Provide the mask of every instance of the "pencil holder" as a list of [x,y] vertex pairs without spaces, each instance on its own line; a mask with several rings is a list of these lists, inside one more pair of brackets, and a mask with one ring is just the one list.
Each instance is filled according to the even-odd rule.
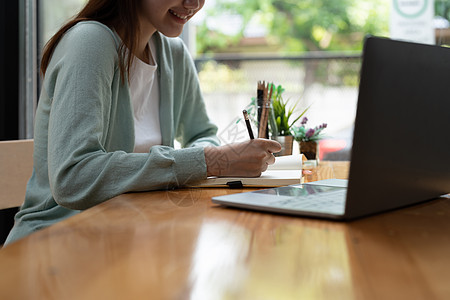
[[281,145],[282,149],[280,152],[276,153],[274,153],[274,156],[279,156],[292,155],[293,149],[293,143],[294,139],[292,135],[288,135],[286,136],[282,136],[272,137],[272,139],[278,141]]

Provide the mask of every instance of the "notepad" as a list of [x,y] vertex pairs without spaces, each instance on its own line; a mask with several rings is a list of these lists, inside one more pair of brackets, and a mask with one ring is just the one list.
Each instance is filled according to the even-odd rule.
[[232,188],[251,187],[275,187],[296,184],[300,184],[302,173],[302,155],[291,155],[285,156],[277,157],[275,163],[269,166],[267,170],[259,177],[246,178],[244,177],[209,177],[205,180],[193,185],[196,187],[228,187]]

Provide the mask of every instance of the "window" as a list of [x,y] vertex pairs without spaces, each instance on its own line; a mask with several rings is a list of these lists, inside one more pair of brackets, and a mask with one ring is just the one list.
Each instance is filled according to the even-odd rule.
[[[232,141],[230,132],[237,132],[234,128],[243,108],[250,103],[250,99],[256,96],[256,84],[259,79],[284,85],[286,97],[292,102],[299,100],[299,112],[308,107],[308,123],[314,126],[326,122],[329,127],[324,131],[328,139],[322,153],[323,158],[334,159],[348,159],[351,146],[358,91],[360,59],[364,36],[368,34],[383,36],[390,36],[390,14],[392,5],[402,0],[374,0],[366,1],[352,0],[258,1],[212,0],[207,2],[202,14],[196,17],[194,23],[197,34],[196,61],[209,113],[219,126],[222,137],[227,141]],[[450,43],[449,34],[450,3],[446,0],[435,0],[436,15],[434,22],[437,44]],[[422,6],[430,1],[415,1]]]
[[323,147],[322,156],[328,151],[344,150],[343,154],[334,159],[349,159],[349,150],[351,146],[358,90],[361,48],[365,34],[388,35],[389,29],[389,0],[355,1],[351,0],[291,1],[250,1],[217,0],[207,2],[207,7],[195,22],[197,34],[197,54],[196,59],[208,109],[212,117],[218,124],[223,137],[228,137],[242,111],[256,95],[256,84],[260,79],[285,87],[284,97],[293,104],[297,101],[298,115],[307,108],[308,125],[313,127],[325,122],[329,125],[324,132],[327,137],[332,140],[327,148]]
[[[389,36],[389,16],[392,3],[399,0],[347,0],[263,1],[207,0],[204,8],[186,27],[182,37],[188,45],[196,63],[209,114],[219,127],[219,133],[225,136],[255,94],[257,80],[264,80],[282,85],[286,89],[285,97],[290,98],[292,103],[298,100],[299,110],[310,107],[307,114],[310,125],[318,125],[324,122],[328,123],[326,134],[330,140],[345,140],[347,152],[335,158],[346,159],[351,142],[358,90],[358,81],[362,43],[365,34],[371,34]],[[35,10],[39,13],[36,22],[38,37],[36,48],[40,54],[45,43],[65,21],[80,9],[87,0],[40,0]],[[436,37],[439,44],[450,43],[450,31],[449,27],[450,5],[447,0],[435,0],[435,16]],[[34,68],[28,77],[37,80],[37,66],[30,61],[28,68]],[[224,141],[232,141],[228,136]]]
[[42,49],[45,44],[52,36],[67,20],[75,15],[82,7],[87,1],[85,0],[40,0],[39,3],[39,31],[40,37],[39,44],[39,48]]

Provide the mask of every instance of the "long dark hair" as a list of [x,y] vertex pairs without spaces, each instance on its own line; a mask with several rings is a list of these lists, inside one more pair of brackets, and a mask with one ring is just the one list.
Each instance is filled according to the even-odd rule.
[[73,26],[82,21],[92,20],[100,22],[111,28],[121,33],[122,43],[119,48],[119,67],[122,83],[125,78],[125,74],[129,75],[129,71],[133,61],[134,55],[126,55],[126,50],[128,47],[129,53],[134,53],[137,46],[137,41],[139,37],[139,24],[137,15],[141,0],[89,0],[82,10],[74,17],[65,24],[59,30],[47,43],[44,48],[40,69],[42,76],[45,76],[46,71],[51,59],[53,53],[57,45],[66,32]]

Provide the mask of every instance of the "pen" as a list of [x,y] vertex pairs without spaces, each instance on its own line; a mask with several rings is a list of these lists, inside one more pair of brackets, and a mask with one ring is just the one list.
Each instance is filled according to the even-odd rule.
[[248,114],[246,110],[243,110],[243,113],[246,124],[250,139],[254,139],[253,131],[252,130],[249,119]]

